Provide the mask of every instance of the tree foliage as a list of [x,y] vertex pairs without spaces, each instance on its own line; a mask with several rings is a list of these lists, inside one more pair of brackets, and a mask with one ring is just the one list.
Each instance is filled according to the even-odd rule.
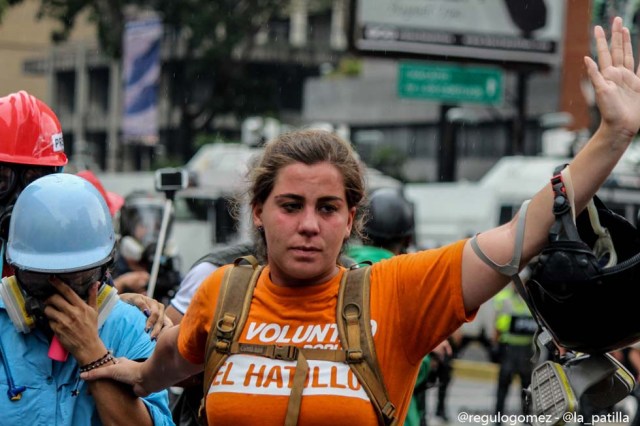
[[[101,47],[111,56],[118,57],[121,51],[121,40],[125,19],[123,12],[125,6],[130,3],[141,4],[145,2],[111,0],[41,0],[37,18],[51,18],[61,25],[51,33],[51,39],[55,42],[62,42],[67,39],[79,16],[86,12],[91,22],[96,23]],[[2,2],[6,1],[10,4],[20,4],[23,0],[0,0],[0,17],[2,10]]]
[[4,14],[9,7],[15,4],[21,3],[23,1],[21,0],[0,0],[0,20],[1,22],[4,15]]
[[[194,135],[210,126],[214,117],[221,113],[235,113],[239,118],[250,113],[257,114],[269,111],[273,106],[273,88],[268,81],[258,81],[251,74],[243,53],[250,51],[255,34],[267,26],[271,17],[281,15],[291,2],[285,0],[40,0],[39,16],[56,19],[61,25],[52,35],[53,41],[60,42],[67,38],[80,16],[86,14],[96,26],[101,48],[110,58],[119,59],[122,53],[122,40],[126,21],[138,14],[153,11],[161,16],[165,30],[165,50],[170,53],[164,57],[165,74],[173,79],[169,85],[172,91],[171,98],[181,106],[181,139],[189,141],[190,145]],[[0,0],[0,12],[3,2],[16,3],[23,0]]]
[[176,78],[181,79],[183,83],[175,86],[181,88],[180,98],[183,105],[183,118],[195,124],[191,128],[196,131],[206,128],[217,114],[232,112],[241,117],[251,112],[264,112],[272,107],[266,100],[271,98],[266,80],[259,81],[261,76],[251,75],[246,59],[246,53],[250,51],[254,36],[262,28],[268,25],[269,19],[283,9],[290,2],[283,0],[186,0],[178,2],[173,0],[157,0],[155,8],[162,11],[167,28],[186,43],[183,60],[178,60],[173,64]]
[[0,0],[0,19],[1,19],[5,11],[9,5],[7,0]]

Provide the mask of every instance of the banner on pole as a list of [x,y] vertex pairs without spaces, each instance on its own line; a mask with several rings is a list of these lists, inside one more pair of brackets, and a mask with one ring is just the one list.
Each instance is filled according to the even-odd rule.
[[124,101],[122,127],[123,140],[127,143],[141,143],[149,145],[157,144],[159,138],[158,123],[158,93],[161,67],[160,52],[163,31],[161,22],[159,18],[130,21],[126,23],[123,39],[123,67]]

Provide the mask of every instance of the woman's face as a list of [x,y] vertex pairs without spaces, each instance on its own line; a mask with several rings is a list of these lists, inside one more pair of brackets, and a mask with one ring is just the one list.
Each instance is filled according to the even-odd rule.
[[253,210],[253,218],[255,226],[263,226],[267,243],[268,262],[271,269],[271,277],[274,283],[287,286],[319,284],[332,277],[337,271],[337,259],[343,243],[350,235],[356,208],[349,208],[346,201],[343,177],[336,167],[327,162],[310,165],[299,163],[290,164],[279,171],[272,191],[262,205],[255,206]]

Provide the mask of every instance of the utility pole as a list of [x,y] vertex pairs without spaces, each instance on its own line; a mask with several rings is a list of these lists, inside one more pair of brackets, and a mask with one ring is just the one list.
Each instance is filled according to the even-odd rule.
[[456,147],[455,124],[449,118],[449,113],[454,107],[451,105],[442,103],[440,106],[439,137],[440,141],[438,153],[438,170],[437,177],[439,182],[452,182],[456,180],[456,172],[457,152]]
[[120,109],[121,75],[120,77],[120,63],[116,60],[112,60],[110,64],[109,99],[109,114],[107,134],[107,152],[108,152],[106,168],[109,172],[113,172],[118,171],[118,154],[120,146],[119,135]]
[[86,61],[87,50],[85,45],[81,43],[76,50],[75,61],[75,66],[76,70],[75,77],[75,111],[73,123],[74,146],[73,153],[74,162],[80,167],[86,167],[87,161],[86,157],[88,150],[85,131],[86,129],[87,103],[88,97],[88,73]]
[[526,112],[527,90],[527,86],[530,72],[521,70],[517,72],[517,105],[516,116],[513,123],[513,142],[512,155],[524,155],[524,146],[526,130],[527,110]]

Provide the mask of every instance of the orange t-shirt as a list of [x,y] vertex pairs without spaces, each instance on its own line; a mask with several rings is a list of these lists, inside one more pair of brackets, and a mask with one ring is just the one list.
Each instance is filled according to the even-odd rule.
[[[373,264],[371,274],[371,319],[377,356],[391,401],[396,405],[400,420],[405,418],[422,357],[472,316],[465,315],[461,287],[461,262],[464,240],[439,249],[398,256]],[[335,316],[339,285],[344,269],[327,282],[315,286],[296,288],[278,286],[272,283],[266,266],[257,283],[248,318],[240,338],[241,342],[333,349],[340,348]],[[231,355],[216,374],[207,398],[207,415],[210,425],[283,425],[296,361],[283,361],[250,355]],[[368,397],[346,363],[309,360],[309,371],[303,394],[298,424],[302,426],[344,424],[377,425],[377,417]],[[217,270],[203,282],[194,297],[181,324],[178,347],[183,357],[192,363],[201,364],[205,361],[206,341],[217,301],[220,285],[226,266]]]

